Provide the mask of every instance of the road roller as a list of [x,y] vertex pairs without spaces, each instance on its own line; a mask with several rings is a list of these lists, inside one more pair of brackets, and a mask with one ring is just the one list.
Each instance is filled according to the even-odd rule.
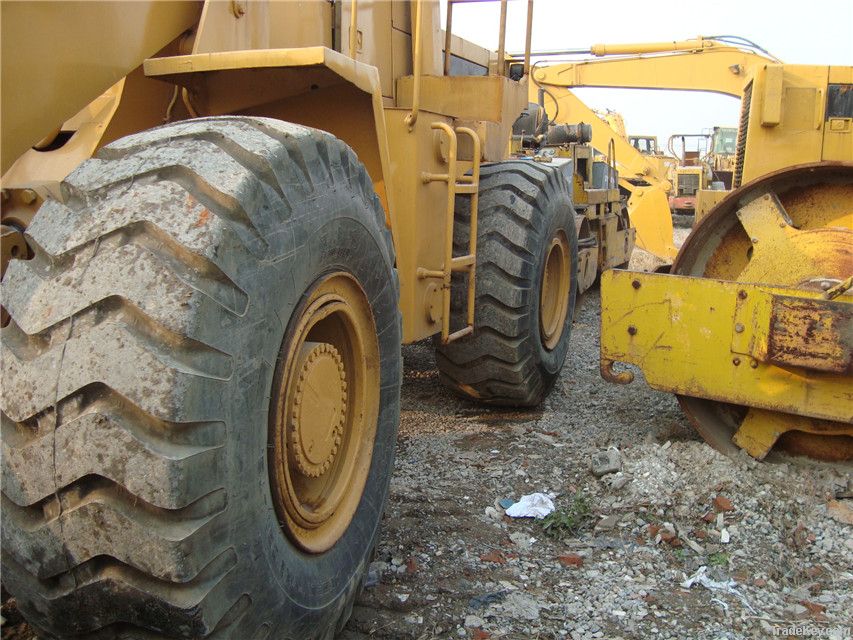
[[674,393],[692,424],[709,444],[728,455],[743,450],[757,459],[784,453],[831,461],[853,461],[853,357],[853,73],[853,68],[767,64],[748,77],[743,94],[733,190],[697,224],[681,248],[668,275],[614,270],[602,275],[601,374],[616,384],[632,382],[635,370],[616,367],[615,362],[637,366],[651,387]]

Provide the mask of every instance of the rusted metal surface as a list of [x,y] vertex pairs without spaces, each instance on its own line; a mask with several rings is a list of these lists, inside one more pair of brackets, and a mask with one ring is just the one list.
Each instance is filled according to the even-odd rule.
[[[818,306],[828,304],[819,292],[716,280],[610,270],[602,275],[602,322],[601,353],[604,376],[609,379],[613,375],[611,362],[625,362],[640,367],[647,383],[654,388],[693,397],[832,421],[853,422],[853,386],[848,375],[772,363],[767,360],[768,335],[772,332],[771,310],[773,298],[813,300]],[[836,303],[853,309],[853,298]]]
[[815,370],[842,373],[850,370],[853,347],[853,305],[846,303],[835,303],[822,300],[812,300],[774,295],[771,302],[770,323],[766,347],[766,361],[781,366],[797,366]]
[[786,438],[808,448],[813,456],[825,460],[845,460],[846,447],[837,445],[840,437],[849,440],[853,433],[853,425],[758,409],[750,407],[732,438],[733,442],[757,459],[762,459],[769,453],[780,438]]
[[634,379],[634,374],[630,371],[615,371],[614,366],[615,362],[613,360],[602,358],[600,361],[600,373],[603,379],[611,383],[620,384],[630,384]]
[[[759,282],[811,291],[843,290],[839,297],[850,288],[842,285],[853,273],[853,163],[828,162],[796,166],[768,174],[727,195],[695,228],[682,247],[674,263],[671,273],[742,282]],[[761,458],[772,448],[825,460],[853,460],[853,440],[849,422],[822,421],[776,411],[752,414],[754,409],[730,403],[681,395],[678,400],[700,434],[717,449],[732,453],[740,446]],[[762,357],[762,363],[802,372],[811,383],[819,386],[826,375],[849,375],[851,364],[851,326],[850,303],[837,307],[824,306],[819,300],[781,297],[771,300],[771,321],[767,327],[763,346],[759,342],[745,353]]]

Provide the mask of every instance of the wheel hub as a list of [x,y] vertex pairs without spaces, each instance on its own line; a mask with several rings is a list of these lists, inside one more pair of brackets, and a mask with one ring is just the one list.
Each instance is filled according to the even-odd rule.
[[569,295],[571,283],[571,277],[569,273],[570,253],[567,237],[560,230],[550,243],[546,255],[540,292],[540,303],[539,308],[541,341],[544,347],[549,350],[554,349],[560,341],[566,318],[569,302]]
[[343,360],[335,347],[328,343],[305,342],[300,350],[297,380],[290,426],[288,430],[290,442],[297,467],[303,475],[313,478],[319,477],[329,469],[339,449],[347,404],[346,378]]
[[269,425],[269,470],[271,494],[283,531],[294,544],[309,553],[321,553],[332,547],[346,531],[359,505],[369,472],[379,412],[379,349],[371,307],[364,291],[356,279],[346,272],[337,272],[319,279],[303,297],[303,302],[295,312],[283,341],[273,383]]

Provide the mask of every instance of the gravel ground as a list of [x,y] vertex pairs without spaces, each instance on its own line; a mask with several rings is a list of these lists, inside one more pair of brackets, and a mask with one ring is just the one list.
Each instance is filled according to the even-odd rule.
[[[451,395],[439,383],[430,342],[404,347],[405,370],[397,461],[377,555],[343,638],[686,638],[761,638],[796,634],[833,638],[850,638],[853,613],[853,512],[850,469],[789,460],[765,463],[722,457],[697,438],[672,396],[649,390],[640,377],[630,386],[609,385],[598,376],[599,298],[596,290],[585,297],[575,321],[569,358],[552,394],[540,408],[527,411],[487,410]],[[508,518],[498,501],[536,492],[551,493],[558,514],[545,521]],[[4,603],[3,638],[31,638],[12,601]],[[591,457],[609,448],[622,470],[598,477],[590,472]],[[638,252],[631,266],[650,268],[654,261]],[[687,230],[676,229],[680,241]]]
[[[429,343],[404,347],[405,375],[397,462],[377,558],[344,637],[411,638],[761,638],[795,627],[840,638],[850,632],[853,607],[853,544],[850,500],[829,502],[849,487],[850,470],[799,462],[757,463],[746,457],[730,460],[699,441],[671,395],[651,391],[639,379],[624,388],[600,380],[597,365],[599,299],[595,292],[587,297],[572,331],[573,350],[554,391],[540,409],[526,412],[486,410],[454,397],[439,385]],[[539,521],[507,518],[496,501],[536,492],[552,493],[557,510],[576,528],[557,540],[548,536]],[[591,456],[610,447],[619,449],[623,471],[598,478],[589,471]],[[725,589],[681,585],[702,567],[711,584]]]
[[[697,437],[672,396],[650,390],[639,375],[631,386],[606,384],[598,374],[599,298],[596,290],[585,297],[574,326],[570,355],[556,387],[542,407],[529,411],[487,410],[453,396],[439,384],[430,342],[404,347],[405,373],[397,462],[377,557],[343,638],[715,638],[760,638],[798,634],[832,638],[850,638],[853,619],[853,507],[850,498],[851,469],[792,460],[758,464],[745,455],[733,460],[718,454]],[[559,518],[547,531],[539,521],[507,518],[497,501],[535,492],[552,493]],[[592,456],[609,448],[617,448],[622,471],[598,478],[589,471]],[[631,262],[634,268],[654,269],[654,258],[638,250]],[[689,230],[676,228],[678,245]],[[706,581],[684,582],[696,573]]]

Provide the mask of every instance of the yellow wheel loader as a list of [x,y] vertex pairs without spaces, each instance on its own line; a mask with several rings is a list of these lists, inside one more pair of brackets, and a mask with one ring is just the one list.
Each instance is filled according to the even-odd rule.
[[[210,0],[202,2],[2,2],[2,400],[2,580],[33,627],[48,637],[330,638],[346,624],[377,540],[391,472],[400,409],[401,344],[433,337],[442,380],[463,396],[494,404],[536,405],[550,390],[566,358],[576,298],[606,265],[626,263],[634,245],[612,164],[597,163],[584,131],[549,126],[532,146],[517,123],[528,103],[529,54],[516,75],[505,53],[506,0],[502,0],[496,52],[453,35],[451,2],[442,34],[437,2],[335,1],[279,2]],[[530,51],[532,3],[528,2],[526,51]]]

